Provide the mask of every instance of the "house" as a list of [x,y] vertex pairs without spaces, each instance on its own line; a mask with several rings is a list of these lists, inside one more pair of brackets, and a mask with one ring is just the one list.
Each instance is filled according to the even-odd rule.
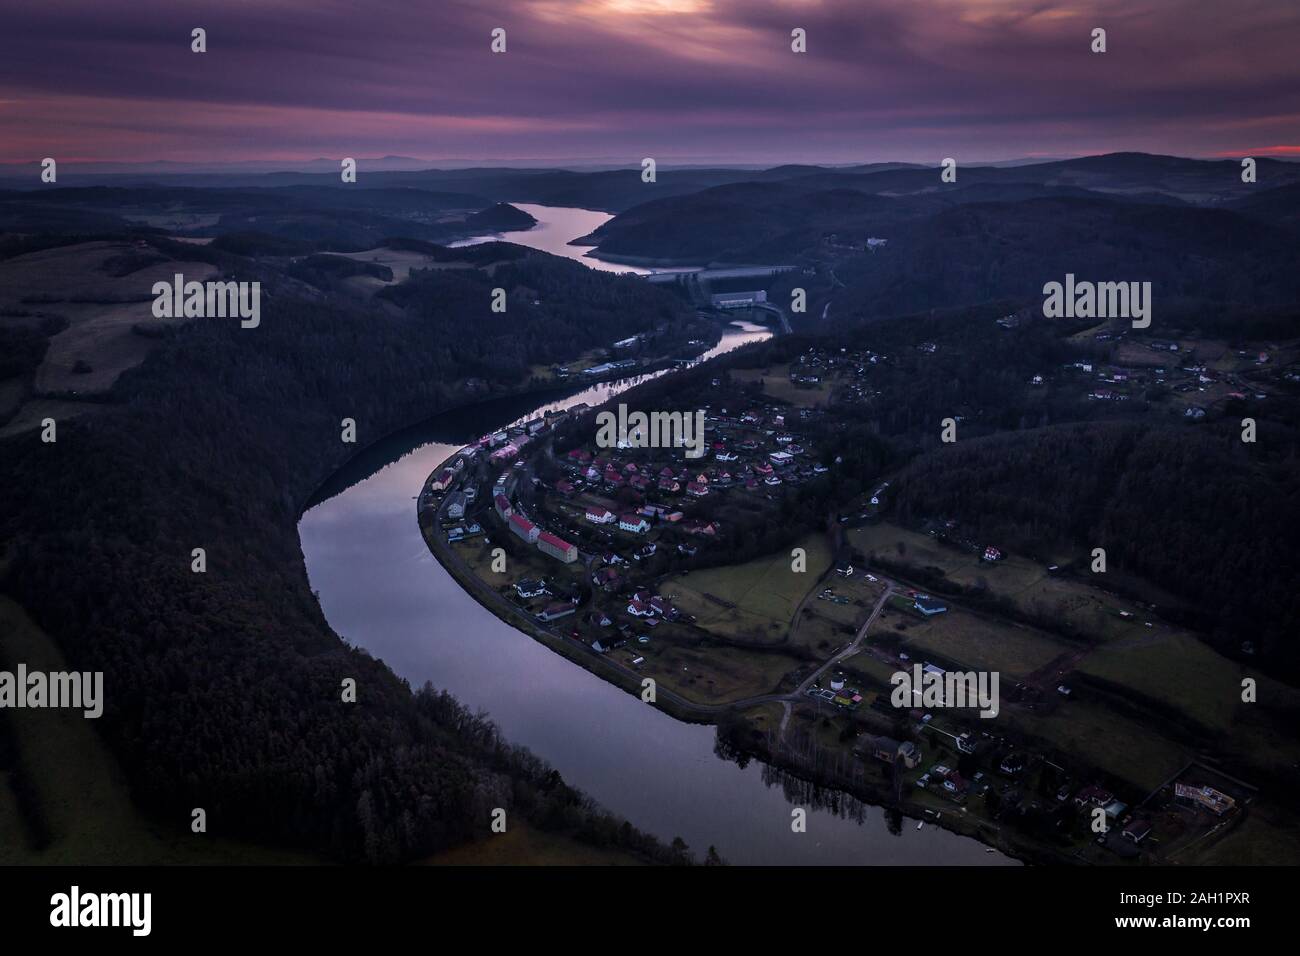
[[627,604],[627,613],[637,617],[650,617],[655,613],[653,609],[650,605],[635,597]]
[[547,588],[544,581],[538,580],[525,579],[515,583],[514,588],[519,597],[529,599],[543,595],[547,593]]
[[983,553],[982,560],[989,562],[995,562],[1001,560],[1003,556],[999,549],[992,546],[987,546]]
[[854,569],[852,565],[849,561],[840,561],[835,566],[835,572],[841,576],[846,577],[850,576],[854,573]]
[[1175,783],[1175,798],[1178,803],[1195,808],[1207,810],[1217,816],[1222,816],[1235,807],[1235,799],[1213,788],[1206,786],[1198,787]]
[[460,493],[456,493],[450,497],[447,509],[447,517],[453,520],[459,520],[464,517],[466,503],[466,499],[464,495]]
[[621,584],[621,577],[615,568],[606,566],[599,569],[592,573],[591,578],[593,586],[605,590],[616,590]]
[[553,621],[574,614],[576,609],[571,603],[565,602],[557,602],[549,605],[541,612],[535,616],[537,620],[542,623]]
[[1000,763],[999,768],[1000,772],[1009,776],[1013,776],[1023,770],[1025,765],[1025,760],[1023,756],[1016,753],[1012,753],[1007,755]]
[[697,481],[694,481],[687,484],[686,489],[686,493],[695,497],[703,497],[708,495],[709,491],[708,486]]
[[536,542],[541,532],[539,528],[521,514],[516,513],[511,515],[507,522],[510,530],[527,543],[532,544]]
[[[921,759],[921,751],[915,744],[910,741],[901,742],[885,736],[870,738],[866,748],[874,758],[888,764],[900,763],[908,769],[912,769],[918,765]],[[850,698],[845,698],[850,703],[855,702]]]
[[1113,794],[1098,785],[1088,785],[1075,794],[1074,801],[1075,805],[1081,808],[1089,806],[1104,806],[1114,800]]
[[510,443],[495,451],[491,455],[489,459],[493,464],[499,464],[512,459],[517,456],[519,452],[518,448],[515,444]]
[[667,599],[659,595],[657,595],[650,599],[649,605],[654,612],[666,620],[672,621],[679,615],[678,611]]
[[902,743],[892,738],[885,736],[878,736],[870,739],[867,748],[873,758],[888,764],[894,764],[898,757]]
[[566,480],[561,480],[556,483],[555,488],[556,492],[561,495],[567,497],[572,495],[575,490],[575,486],[570,482]]
[[964,796],[969,789],[969,782],[959,773],[951,770],[944,780],[943,785],[944,790],[955,796]]
[[655,543],[651,542],[641,548],[633,554],[633,559],[639,561],[646,560],[651,557],[656,553],[657,547]]
[[578,550],[576,546],[559,538],[550,532],[541,532],[537,538],[537,547],[541,552],[566,563],[571,563],[577,560]]
[[497,512],[503,521],[509,519],[513,513],[512,507],[508,498],[502,494],[497,494],[494,498],[494,505]]
[[437,492],[445,490],[450,487],[456,476],[456,473],[450,469],[443,469],[430,483],[430,490]]
[[1135,819],[1129,822],[1122,830],[1122,837],[1135,844],[1139,843],[1149,835],[1152,829],[1151,825],[1148,821]]
[[604,524],[613,523],[616,519],[614,513],[603,507],[593,506],[587,509],[585,513],[586,520],[595,524]]
[[947,610],[946,605],[930,597],[919,596],[914,600],[913,608],[925,616],[928,617],[943,613]]
[[651,528],[649,524],[643,516],[629,513],[619,516],[619,528],[624,531],[638,534],[647,532]]

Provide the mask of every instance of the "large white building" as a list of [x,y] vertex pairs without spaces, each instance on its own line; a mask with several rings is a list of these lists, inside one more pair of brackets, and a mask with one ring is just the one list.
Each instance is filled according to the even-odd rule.
[[740,308],[749,307],[759,303],[767,302],[765,289],[752,291],[712,294],[711,299],[713,307],[720,309]]

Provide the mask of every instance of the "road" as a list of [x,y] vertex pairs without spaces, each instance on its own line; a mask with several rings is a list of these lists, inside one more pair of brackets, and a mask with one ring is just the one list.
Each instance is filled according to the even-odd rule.
[[[564,633],[543,626],[507,598],[492,588],[447,545],[443,528],[444,511],[451,497],[450,490],[435,506],[430,539],[430,550],[478,601],[520,630],[536,638],[544,637],[582,651],[586,655],[582,660],[593,670],[610,669],[640,685],[642,673],[620,663],[612,657],[593,654],[588,646]],[[851,643],[815,670],[794,692],[764,694],[720,704],[703,704],[691,701],[670,689],[656,687],[657,698],[671,703],[677,711],[695,719],[710,720],[728,711],[742,709],[767,703],[782,703],[785,711],[781,727],[783,732],[794,703],[805,697],[807,689],[829,669],[856,652],[890,596],[895,593],[896,583],[880,577],[887,587]],[[459,489],[473,469],[471,465],[458,478],[452,489]],[[511,469],[511,484],[527,478]],[[432,474],[436,474],[447,465],[444,461]],[[482,504],[486,506],[489,495],[484,494]]]
[[808,689],[813,686],[826,671],[859,651],[859,646],[883,609],[886,602],[895,592],[894,583],[884,578],[879,578],[887,586],[865,621],[851,642],[829,659],[802,682],[792,697],[796,699],[805,695]]

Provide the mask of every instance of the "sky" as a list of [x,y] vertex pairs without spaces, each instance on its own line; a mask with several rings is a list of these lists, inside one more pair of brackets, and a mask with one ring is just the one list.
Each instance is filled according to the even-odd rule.
[[[1300,156],[1300,1],[1287,0],[564,0],[13,0],[0,13],[0,162],[84,161],[213,163],[404,155],[421,159],[560,160],[759,163],[978,160],[1068,156],[1126,150],[1194,156]],[[193,28],[206,29],[207,53],[191,52]],[[791,51],[791,30],[806,30],[807,53]],[[1091,52],[1093,28],[1106,29],[1106,53]],[[506,30],[506,53],[490,51],[493,29]]]

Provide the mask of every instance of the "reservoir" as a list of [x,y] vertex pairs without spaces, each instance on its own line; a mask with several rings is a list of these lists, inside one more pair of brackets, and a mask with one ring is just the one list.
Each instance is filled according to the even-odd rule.
[[[299,533],[308,575],[330,625],[346,640],[369,651],[417,688],[428,680],[473,709],[487,712],[510,741],[527,746],[606,808],[667,842],[680,835],[701,860],[710,844],[734,864],[1014,864],[1009,858],[936,826],[889,828],[884,810],[832,793],[812,794],[811,788],[752,759],[741,765],[716,753],[714,727],[682,723],[603,681],[496,618],[459,587],[430,554],[417,525],[415,499],[432,470],[463,445],[492,430],[548,409],[583,401],[594,404],[637,382],[633,379],[551,396],[496,400],[440,416],[371,446],[323,486],[300,520]],[[567,240],[585,234],[609,217],[605,213],[519,205],[539,220],[538,228],[504,238],[619,271],[633,271],[576,254],[550,248],[564,232]],[[710,355],[768,336],[767,330],[743,323],[730,328]],[[807,809],[806,833],[793,833],[791,811],[797,806]]]

